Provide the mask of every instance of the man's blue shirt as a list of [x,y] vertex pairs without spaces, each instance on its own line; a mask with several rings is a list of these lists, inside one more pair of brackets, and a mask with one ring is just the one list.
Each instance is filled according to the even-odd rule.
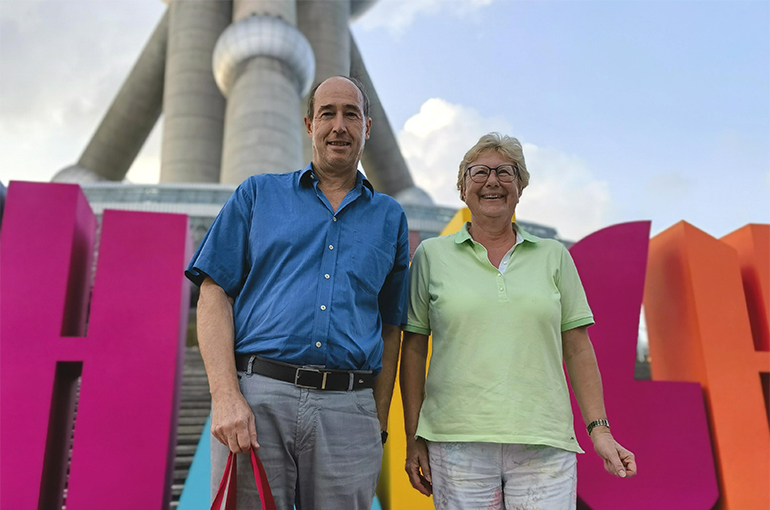
[[293,173],[254,175],[240,185],[218,215],[189,264],[185,275],[198,286],[207,274],[234,299],[235,353],[255,353],[271,359],[301,365],[324,365],[329,368],[380,371],[382,354],[381,323],[399,326],[406,323],[409,254],[407,221],[401,206],[391,197],[374,191],[362,174],[358,173],[355,187],[346,195],[336,213],[320,189],[310,164],[305,169]]

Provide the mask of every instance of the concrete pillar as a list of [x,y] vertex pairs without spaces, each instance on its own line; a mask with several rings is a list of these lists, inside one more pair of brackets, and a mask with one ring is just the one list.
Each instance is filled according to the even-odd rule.
[[[313,83],[319,83],[332,76],[349,76],[350,70],[350,37],[348,29],[351,5],[350,0],[297,0],[297,26],[309,41],[315,55],[316,71]],[[312,146],[312,141],[303,129],[303,161],[310,161],[313,155]],[[306,113],[307,95],[302,100],[300,115],[302,118]]]
[[169,16],[168,10],[160,21],[76,165],[68,167],[58,172],[53,178],[53,182],[73,182],[120,181],[124,179],[127,172],[150,133],[162,110]]
[[221,91],[227,98],[221,180],[225,184],[238,184],[253,174],[287,172],[302,168],[301,118],[298,114],[300,101],[310,88],[315,71],[313,52],[305,37],[296,29],[296,4],[294,0],[234,0],[234,23],[220,36],[214,55],[214,74]]
[[392,196],[402,203],[419,204],[431,204],[432,200],[426,193],[415,186],[392,129],[375,89],[366,69],[354,39],[350,34],[351,52],[351,66],[350,75],[363,83],[370,98],[370,115],[372,122],[370,138],[365,145],[361,162],[372,185],[379,191]]
[[172,0],[171,11],[164,102],[164,125],[161,158],[161,172],[160,179],[161,183],[200,182],[219,183],[224,118],[225,114],[225,100],[217,87],[212,74],[212,55],[217,39],[230,23],[232,12],[232,2],[219,0]]

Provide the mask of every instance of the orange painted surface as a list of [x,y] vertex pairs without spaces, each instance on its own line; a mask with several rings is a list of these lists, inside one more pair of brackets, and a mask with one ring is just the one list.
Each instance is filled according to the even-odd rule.
[[770,225],[750,224],[720,239],[737,250],[740,263],[741,274],[750,320],[755,347],[759,351],[770,351],[770,334],[767,321],[770,317]]
[[[764,510],[770,508],[770,432],[759,375],[770,363],[768,357],[756,352],[744,285],[743,266],[762,260],[762,248],[753,251],[754,255],[739,255],[733,247],[699,230],[686,222],[681,222],[651,239],[644,300],[652,361],[653,380],[692,381],[702,384],[709,411],[713,446],[716,454],[721,496],[719,508],[727,510]],[[745,233],[739,231],[726,237],[738,246],[750,246]],[[767,288],[761,269],[756,279],[758,288]],[[766,234],[767,226],[758,226],[759,237]],[[757,236],[753,228],[748,229],[755,245]],[[686,470],[686,460],[682,459],[682,468]]]

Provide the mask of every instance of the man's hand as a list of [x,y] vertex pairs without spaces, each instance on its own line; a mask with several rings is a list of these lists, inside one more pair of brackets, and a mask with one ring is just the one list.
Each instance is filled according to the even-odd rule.
[[229,447],[230,451],[236,453],[248,452],[250,448],[259,449],[255,423],[255,418],[251,408],[241,393],[213,399],[213,405],[211,429],[212,435],[223,444]]
[[429,497],[432,493],[432,481],[427,446],[423,439],[419,438],[407,438],[407,449],[405,469],[409,477],[412,486],[421,493]]
[[604,427],[597,427],[592,432],[590,436],[592,440],[595,451],[604,461],[604,466],[607,472],[613,475],[623,478],[632,477],[637,474],[637,468],[634,454],[616,442],[608,429]]

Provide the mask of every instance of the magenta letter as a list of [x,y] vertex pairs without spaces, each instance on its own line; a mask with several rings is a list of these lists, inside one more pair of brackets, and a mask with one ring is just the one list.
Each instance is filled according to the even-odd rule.
[[[113,509],[158,509],[167,507],[176,435],[175,430],[189,291],[183,272],[190,248],[186,215],[114,211],[104,212],[98,262],[89,313],[89,282],[96,221],[78,185],[11,182],[0,239],[0,451],[0,506],[4,509],[59,509],[74,409],[77,405],[66,506],[68,510]],[[77,376],[82,377],[79,399],[75,395]]]
[[587,454],[578,459],[578,495],[592,510],[609,510],[621,508],[625,510],[710,510],[717,501],[718,493],[714,463],[701,387],[697,383],[634,381],[634,369],[640,311],[643,293],[649,238],[649,222],[638,222],[613,226],[592,234],[572,247],[570,251],[579,270],[596,322],[589,330],[603,378],[605,401],[615,438],[636,454],[639,465],[639,476],[627,480],[616,478],[605,472],[601,459],[595,454],[573,396],[573,409],[578,440]]

